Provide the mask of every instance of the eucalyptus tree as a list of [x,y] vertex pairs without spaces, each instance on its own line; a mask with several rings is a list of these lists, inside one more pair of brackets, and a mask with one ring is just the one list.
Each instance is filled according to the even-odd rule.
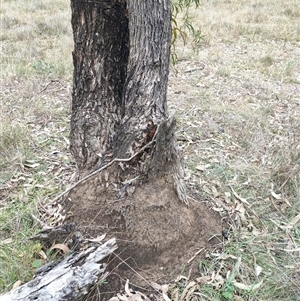
[[[171,34],[176,37],[177,33],[185,34],[178,26],[172,15],[171,0],[152,1],[120,0],[100,1],[102,0],[84,1],[72,0],[72,23],[75,47],[73,52],[74,74],[71,127],[71,150],[79,169],[85,174],[102,166],[113,160],[117,161],[132,158],[127,163],[140,171],[140,182],[164,177],[173,182],[180,200],[187,204],[185,189],[182,179],[182,170],[175,144],[174,128],[175,124],[174,120],[169,118],[167,108],[167,92],[170,58]],[[199,4],[197,0],[182,0],[172,3],[173,13],[175,14],[194,3]]]
[[[73,220],[93,235],[103,229],[111,236],[116,236],[130,257],[134,257],[135,262],[145,263],[146,258],[151,259],[165,251],[173,253],[166,256],[171,259],[182,251],[182,246],[187,246],[203,228],[202,213],[200,218],[195,204],[189,204],[183,174],[183,169],[176,143],[174,118],[169,117],[167,106],[167,91],[172,40],[178,33],[184,37],[184,32],[174,18],[174,14],[198,1],[181,0],[171,4],[170,0],[113,0],[105,1],[99,0],[87,1],[71,0],[74,47],[73,55],[74,69],[74,79],[72,101],[71,132],[71,150],[85,184],[77,185],[69,196],[70,202],[66,206],[73,215]],[[187,26],[190,21],[185,19]]]

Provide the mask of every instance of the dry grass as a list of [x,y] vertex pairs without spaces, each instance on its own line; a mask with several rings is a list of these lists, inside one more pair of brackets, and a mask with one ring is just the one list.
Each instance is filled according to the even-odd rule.
[[[206,36],[195,55],[188,47],[182,50],[177,75],[171,77],[170,97],[172,101],[170,107],[180,118],[179,135],[184,141],[182,146],[187,164],[187,176],[195,190],[201,191],[203,199],[217,203],[214,209],[231,216],[232,230],[222,252],[209,257],[206,270],[202,270],[202,278],[210,277],[206,284],[201,285],[202,296],[197,299],[204,300],[299,300],[300,289],[299,262],[300,227],[298,222],[300,201],[300,65],[299,57],[300,33],[299,15],[300,10],[295,1],[285,1],[270,0],[251,3],[244,1],[204,1],[200,11],[195,12],[195,19]],[[241,262],[235,276],[236,281],[246,285],[263,283],[258,289],[249,291],[233,286],[234,281],[226,273],[234,274],[232,269],[240,259]],[[257,267],[262,269],[258,277],[256,273]],[[224,253],[234,257],[224,259]]]
[[41,259],[41,246],[28,240],[37,230],[40,226],[34,217],[39,215],[40,209],[37,204],[45,203],[67,184],[74,169],[72,165],[68,151],[68,129],[70,101],[70,91],[72,72],[71,57],[72,41],[69,5],[66,1],[22,1],[2,1],[1,6],[1,63],[0,74],[1,78],[0,91],[1,95],[0,116],[0,291],[9,290],[17,280],[25,281],[31,278],[34,268],[34,263],[37,259]]
[[71,77],[71,61],[70,52],[72,48],[72,35],[70,25],[70,13],[69,4],[66,0],[56,1],[31,1],[3,1],[1,8],[1,53],[2,63],[0,75],[6,77],[27,78],[35,76],[63,76],[69,80]]
[[[222,242],[214,254],[209,254],[206,262],[199,263],[199,278],[188,297],[199,300],[299,300],[300,290],[300,229],[298,220],[300,204],[300,74],[299,58],[300,34],[300,9],[297,0],[281,1],[277,0],[255,1],[222,0],[218,1],[203,1],[201,8],[194,13],[195,21],[201,28],[204,38],[195,54],[188,46],[178,49],[178,64],[170,76],[169,109],[178,116],[178,137],[185,141],[180,144],[185,157],[187,177],[192,189],[201,193],[204,200],[211,202],[214,209],[230,215],[232,227],[228,241]],[[72,69],[71,62],[72,40],[69,3],[63,0],[43,1],[30,0],[25,2],[5,1],[1,2],[1,48],[0,169],[0,290],[10,289],[15,281],[29,279],[32,274],[32,262],[37,258],[40,246],[30,243],[27,238],[39,227],[32,216],[38,213],[37,204],[45,203],[68,183],[74,170],[68,150],[68,130]],[[173,300],[178,300],[189,282],[174,285],[169,293]],[[248,285],[248,289],[239,287],[235,283]],[[249,285],[258,285],[253,290]]]

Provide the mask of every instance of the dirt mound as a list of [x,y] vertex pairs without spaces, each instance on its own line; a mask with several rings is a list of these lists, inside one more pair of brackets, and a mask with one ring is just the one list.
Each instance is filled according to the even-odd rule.
[[[221,235],[222,231],[220,217],[203,203],[191,201],[188,208],[179,201],[171,181],[167,178],[156,179],[136,186],[127,185],[126,194],[120,195],[122,189],[116,189],[116,184],[111,180],[104,180],[105,175],[96,175],[95,177],[75,188],[70,194],[64,206],[70,216],[68,221],[76,223],[77,229],[87,236],[95,237],[107,232],[107,238],[116,237],[119,248],[116,256],[110,266],[119,277],[114,287],[108,286],[110,290],[119,291],[119,286],[124,277],[129,278],[132,283],[141,286],[148,286],[149,280],[157,282],[164,282],[172,280],[181,273],[184,267],[187,273],[191,273],[191,266],[196,266],[192,273],[196,272],[197,266],[197,260],[189,260],[201,249],[206,250],[216,244],[217,239],[209,239],[214,235]],[[138,276],[133,270],[139,272]]]

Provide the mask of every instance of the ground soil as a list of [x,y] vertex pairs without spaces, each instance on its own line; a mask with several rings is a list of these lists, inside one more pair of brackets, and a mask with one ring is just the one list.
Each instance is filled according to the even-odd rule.
[[[105,175],[98,174],[86,182],[78,186],[71,192],[64,205],[69,215],[68,221],[76,223],[77,229],[87,236],[95,237],[107,233],[106,238],[116,237],[118,246],[116,257],[109,259],[112,276],[108,280],[108,285],[100,288],[115,293],[123,287],[126,279],[130,279],[130,283],[139,287],[149,287],[150,280],[159,283],[167,283],[173,280],[180,274],[191,277],[197,275],[197,266],[201,256],[205,256],[206,251],[217,245],[222,239],[222,228],[220,216],[216,213],[200,198],[196,199],[190,198],[188,207],[179,201],[171,182],[165,178],[156,179],[150,182],[146,182],[135,187],[135,192],[120,199],[113,183],[103,185]],[[197,256],[192,260],[197,251]]]

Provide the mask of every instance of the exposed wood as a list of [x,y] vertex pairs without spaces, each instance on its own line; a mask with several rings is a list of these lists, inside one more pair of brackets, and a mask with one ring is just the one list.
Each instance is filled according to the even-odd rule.
[[99,262],[114,252],[117,248],[116,242],[113,237],[101,246],[92,246],[80,252],[76,252],[67,257],[62,260],[47,266],[43,269],[40,268],[38,273],[34,279],[4,295],[0,297],[0,301],[30,301],[34,300],[53,301],[73,301],[77,300],[87,293],[91,286],[103,278],[104,279],[107,273],[105,264]]

